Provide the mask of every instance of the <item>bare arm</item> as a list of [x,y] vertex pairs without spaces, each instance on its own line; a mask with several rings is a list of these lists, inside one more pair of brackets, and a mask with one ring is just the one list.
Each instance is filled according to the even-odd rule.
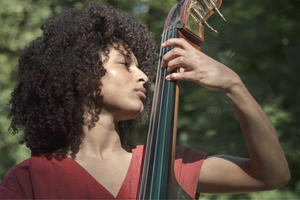
[[215,156],[207,158],[202,167],[199,179],[199,192],[219,193],[244,192],[264,190],[276,188],[286,184],[290,178],[290,175],[287,162],[278,140],[276,132],[273,126],[261,108],[248,91],[237,74],[227,67],[193,48],[192,46],[182,39],[169,39],[162,47],[172,46],[176,47],[164,56],[164,65],[168,67],[168,71],[180,66],[184,66],[185,70],[171,75],[166,79],[173,80],[187,80],[195,82],[202,86],[212,89],[222,91],[227,96],[233,107],[240,124],[250,157],[249,159],[239,158],[231,156]]
[[[250,157],[250,159],[240,159],[226,156],[214,157],[208,158],[204,163],[199,180],[199,190],[203,192],[244,192],[273,189],[279,187],[287,183],[290,177],[288,166],[286,160],[279,143],[276,132],[274,128],[265,114],[242,83],[240,83],[233,87],[231,92],[226,93],[233,106],[241,127],[243,133]],[[214,187],[214,185],[218,185],[218,187]]]

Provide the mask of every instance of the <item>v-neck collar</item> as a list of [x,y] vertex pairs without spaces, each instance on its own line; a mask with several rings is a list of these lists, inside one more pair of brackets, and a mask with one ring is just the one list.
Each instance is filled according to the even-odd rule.
[[125,177],[117,194],[117,196],[115,196],[103,185],[94,178],[88,171],[75,160],[69,157],[66,157],[72,162],[88,177],[89,177],[91,181],[92,181],[99,187],[100,187],[106,191],[112,198],[113,199],[118,199],[119,196],[122,191],[123,188],[126,183],[132,167],[134,158],[135,157],[133,153],[130,155],[132,156],[130,162],[130,163],[127,170]]

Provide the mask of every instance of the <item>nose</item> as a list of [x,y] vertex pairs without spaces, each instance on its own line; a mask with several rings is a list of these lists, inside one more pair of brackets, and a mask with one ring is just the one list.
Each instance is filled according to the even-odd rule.
[[149,78],[148,77],[141,69],[137,68],[137,73],[138,81],[141,82],[145,83],[149,81]]

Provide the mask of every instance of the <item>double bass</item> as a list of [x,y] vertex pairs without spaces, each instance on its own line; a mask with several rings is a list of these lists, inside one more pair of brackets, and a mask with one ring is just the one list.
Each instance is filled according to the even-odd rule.
[[[179,93],[178,83],[166,81],[165,77],[169,74],[166,69],[162,67],[162,56],[173,48],[161,48],[159,57],[154,94],[150,119],[147,139],[144,151],[143,161],[140,179],[139,189],[137,199],[192,199],[180,185],[176,179],[174,171],[174,165],[176,145],[176,133]],[[225,21],[225,19],[218,9],[222,0],[182,0],[171,9],[167,17],[163,31],[161,43],[171,38],[185,38],[191,45],[200,50],[200,45],[204,40],[204,26],[217,35],[217,31],[207,23],[207,19],[215,12]]]

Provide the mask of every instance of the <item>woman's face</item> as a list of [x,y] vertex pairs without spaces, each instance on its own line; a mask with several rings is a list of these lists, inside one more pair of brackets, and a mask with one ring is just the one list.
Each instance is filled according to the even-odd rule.
[[105,61],[105,56],[101,55],[103,61],[104,59],[103,65],[106,70],[106,74],[102,77],[101,82],[102,83],[101,90],[101,94],[103,98],[103,105],[102,109],[108,112],[113,114],[113,115],[117,121],[132,119],[142,112],[144,108],[143,101],[146,97],[145,95],[146,91],[143,85],[148,81],[148,78],[138,67],[137,59],[132,52],[129,52],[130,59],[126,58],[125,54],[125,50],[122,44],[118,50],[112,46],[109,49],[108,59],[107,57]]

